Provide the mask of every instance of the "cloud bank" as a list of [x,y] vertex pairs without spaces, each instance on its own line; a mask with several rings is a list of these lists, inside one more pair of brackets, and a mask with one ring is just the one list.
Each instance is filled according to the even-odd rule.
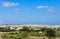
[[48,6],[37,6],[37,8],[48,8]]
[[7,7],[18,6],[19,4],[20,3],[10,2],[2,2],[2,7]]

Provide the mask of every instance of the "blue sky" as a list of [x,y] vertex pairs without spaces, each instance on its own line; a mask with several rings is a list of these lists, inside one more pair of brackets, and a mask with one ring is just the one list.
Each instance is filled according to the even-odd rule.
[[0,24],[60,24],[60,0],[0,0]]

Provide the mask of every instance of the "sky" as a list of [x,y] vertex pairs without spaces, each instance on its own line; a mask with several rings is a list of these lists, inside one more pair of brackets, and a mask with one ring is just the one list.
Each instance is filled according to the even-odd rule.
[[60,0],[0,0],[0,24],[60,24]]

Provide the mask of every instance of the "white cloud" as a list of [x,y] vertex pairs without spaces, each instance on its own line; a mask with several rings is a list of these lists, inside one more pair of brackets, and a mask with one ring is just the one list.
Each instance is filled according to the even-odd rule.
[[48,12],[54,12],[56,10],[52,9],[48,9]]
[[20,3],[10,2],[2,2],[2,7],[7,7],[18,6],[19,4]]
[[48,6],[37,6],[37,8],[48,8]]
[[15,12],[15,14],[20,14],[20,12]]
[[49,7],[47,12],[46,15],[54,15],[55,13],[53,12],[56,12],[56,8],[54,7]]
[[48,10],[48,12],[54,12],[55,10],[55,8],[54,7],[50,7]]
[[12,10],[16,11],[19,11],[21,9],[16,8]]

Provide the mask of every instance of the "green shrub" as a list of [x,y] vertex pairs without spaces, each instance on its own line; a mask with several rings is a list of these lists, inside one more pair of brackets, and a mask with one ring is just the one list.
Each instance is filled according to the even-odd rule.
[[60,37],[60,31],[56,31],[56,36],[59,37]]

